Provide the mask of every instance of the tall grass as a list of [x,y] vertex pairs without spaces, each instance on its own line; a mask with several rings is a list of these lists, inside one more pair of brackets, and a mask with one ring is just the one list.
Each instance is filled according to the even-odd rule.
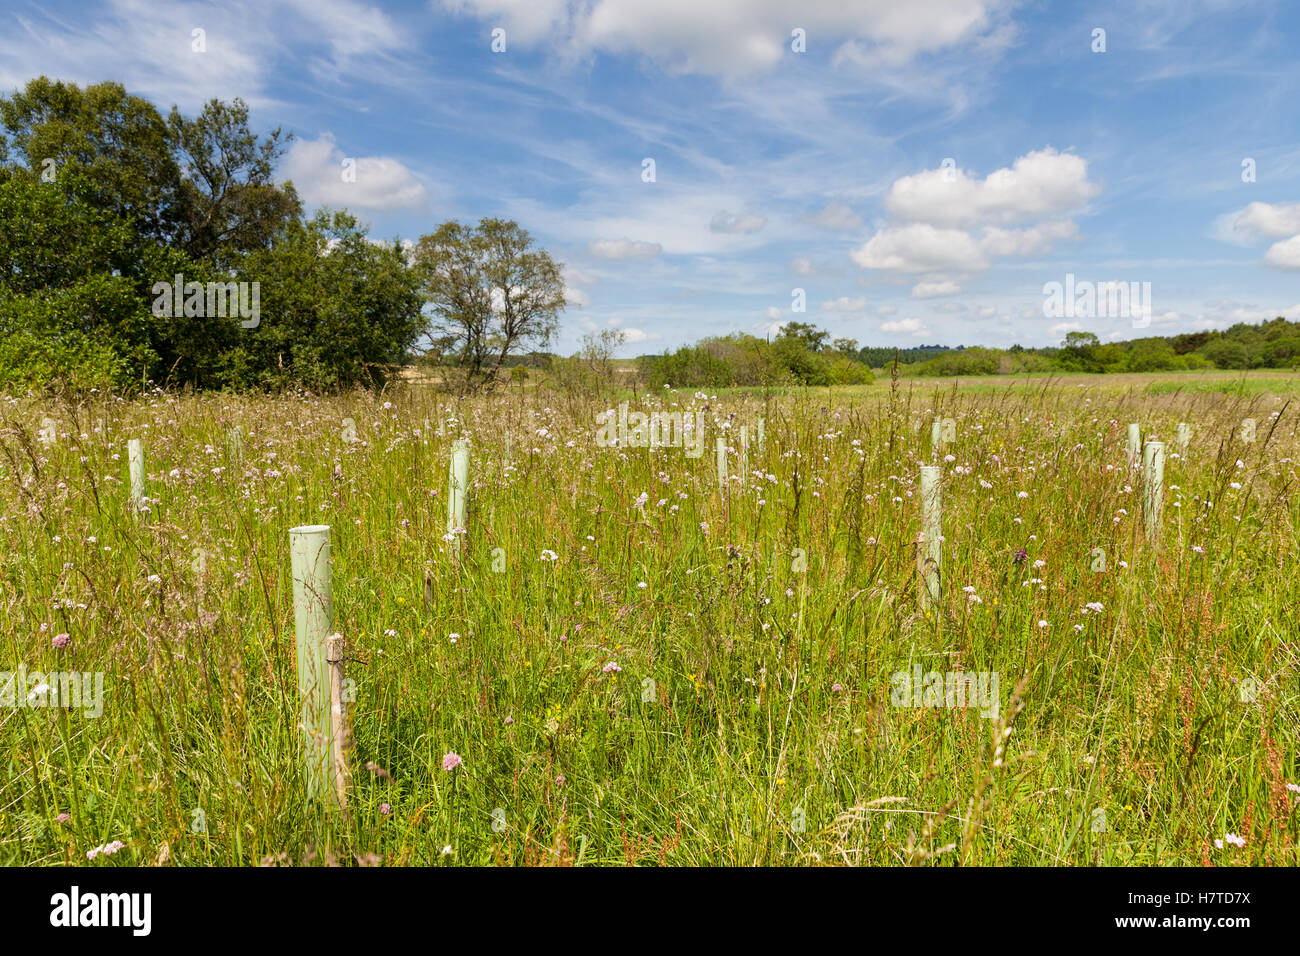
[[[704,454],[596,445],[598,402],[536,390],[458,402],[418,389],[381,396],[247,398],[164,394],[59,405],[7,398],[0,433],[0,668],[104,673],[103,716],[36,706],[0,709],[0,861],[12,864],[925,864],[1296,864],[1298,572],[1295,413],[1277,400],[1204,393],[1151,396],[1042,381],[1031,387],[972,392],[915,385],[773,396],[662,394],[653,407],[698,410],[708,422]],[[332,525],[335,626],[350,642],[352,791],[347,816],[307,805],[297,707],[288,529],[307,522]],[[997,672],[1002,693],[996,719],[973,708],[896,706],[892,675],[922,670]],[[943,464],[943,601],[933,614],[918,607],[919,464]],[[1140,475],[1125,468],[1124,427],[1131,420],[1167,443],[1165,528],[1158,548],[1143,542]],[[470,528],[458,563],[445,542],[447,455],[460,435],[472,440]],[[765,417],[768,442],[723,494],[715,485],[712,440]],[[126,485],[128,438],[144,439],[151,510],[133,514]],[[934,416],[954,418],[957,439],[936,454],[928,445]],[[1186,459],[1173,453],[1176,421],[1195,429]],[[59,421],[57,444],[37,441],[42,417]],[[226,444],[234,425],[245,431],[242,457]],[[116,839],[126,847],[88,860],[87,851]],[[1242,441],[1242,418],[1258,420],[1257,441]],[[343,441],[342,418],[356,421],[358,442]]]

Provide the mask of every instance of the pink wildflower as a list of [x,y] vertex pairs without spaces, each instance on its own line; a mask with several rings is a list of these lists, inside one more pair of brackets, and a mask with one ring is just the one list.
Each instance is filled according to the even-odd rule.
[[93,848],[86,853],[87,859],[92,859],[99,854],[110,855],[114,854],[125,847],[124,843],[118,840]]

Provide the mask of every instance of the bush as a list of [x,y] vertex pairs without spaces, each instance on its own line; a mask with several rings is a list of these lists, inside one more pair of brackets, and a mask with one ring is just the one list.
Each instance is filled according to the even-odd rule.
[[730,387],[732,383],[731,370],[725,361],[712,355],[704,348],[697,346],[684,346],[673,352],[666,352],[660,356],[643,356],[638,359],[638,372],[643,383],[651,388],[674,387],[710,387],[717,388]]
[[926,376],[993,375],[999,372],[999,356],[996,351],[984,348],[974,347],[966,349],[949,351],[920,364],[916,369],[916,374]]
[[868,367],[841,354],[833,354],[827,357],[829,383],[833,385],[853,385],[868,384],[874,381],[874,376]]
[[338,389],[360,384],[383,384],[392,368],[405,362],[406,350],[424,325],[418,277],[405,265],[405,254],[397,244],[376,244],[347,213],[321,211],[308,223],[291,223],[273,247],[253,253],[241,260],[240,278],[260,282],[262,320],[255,329],[238,329],[238,344],[225,354],[224,373],[233,384],[274,387],[300,382],[314,389]]
[[823,357],[808,350],[798,338],[778,338],[773,347],[781,363],[796,383],[806,386],[822,386],[830,384],[829,363]]
[[1127,361],[1127,370],[1135,372],[1143,372],[1179,369],[1184,366],[1181,357],[1175,353],[1171,343],[1162,339],[1144,339],[1134,344],[1129,351]]
[[1245,346],[1239,342],[1224,338],[1219,338],[1209,343],[1201,349],[1200,354],[1220,369],[1246,369],[1249,365],[1249,357]]
[[789,383],[790,374],[780,359],[774,346],[766,341],[744,333],[735,333],[729,336],[705,339],[700,345],[714,358],[725,362],[730,371],[731,381],[734,386],[765,386]]

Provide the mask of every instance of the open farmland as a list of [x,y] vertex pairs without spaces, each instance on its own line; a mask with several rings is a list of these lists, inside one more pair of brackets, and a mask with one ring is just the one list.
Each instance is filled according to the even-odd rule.
[[[460,401],[424,388],[318,397],[154,394],[70,404],[5,399],[0,440],[0,642],[31,680],[0,715],[0,862],[96,865],[313,863],[466,864],[1283,864],[1297,863],[1298,573],[1297,413],[1282,395],[1095,386],[1096,379],[989,388],[884,381],[865,388],[712,395],[681,389],[630,402],[630,411],[698,413],[702,451],[604,442],[600,413],[619,404],[530,387]],[[316,523],[330,526],[334,629],[345,638],[347,812],[308,802],[300,719],[289,528]],[[920,468],[938,465],[942,537],[939,602],[922,600]],[[1166,446],[1158,537],[1144,527],[1144,470],[1127,461],[1127,424]],[[55,706],[34,684],[51,671],[103,675],[100,707]],[[448,464],[456,438],[469,440],[468,512],[462,534],[448,533]],[[128,440],[141,440],[147,475],[143,508],[131,506]],[[728,479],[719,487],[715,441],[725,439]],[[110,857],[86,852],[114,841],[124,846]],[[1185,454],[1179,454],[1178,422],[1191,426]],[[953,674],[973,696],[953,702]]]

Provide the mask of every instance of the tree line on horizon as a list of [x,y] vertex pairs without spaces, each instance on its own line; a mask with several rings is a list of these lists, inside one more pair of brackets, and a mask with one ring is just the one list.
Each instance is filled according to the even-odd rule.
[[1070,331],[1058,347],[1026,348],[1017,344],[1005,349],[977,346],[859,347],[855,340],[837,337],[808,323],[790,322],[771,341],[745,333],[709,338],[656,355],[642,355],[637,360],[639,376],[648,387],[669,385],[723,387],[793,384],[819,386],[870,382],[874,374],[898,362],[901,374],[919,376],[998,375],[1053,371],[1095,373],[1174,371],[1218,369],[1292,368],[1300,363],[1300,323],[1279,317],[1257,325],[1238,323],[1226,329],[1147,337],[1103,344],[1094,332]]

